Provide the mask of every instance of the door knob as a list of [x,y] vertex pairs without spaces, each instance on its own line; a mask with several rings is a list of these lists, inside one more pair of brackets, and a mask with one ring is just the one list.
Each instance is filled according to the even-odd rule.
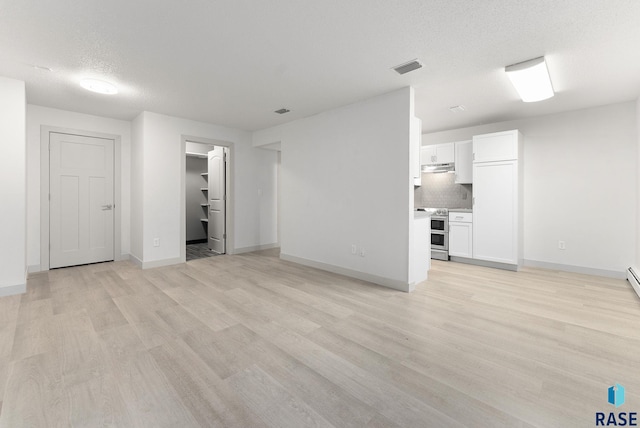
[[113,206],[112,204],[107,204],[109,205],[104,205],[102,206],[102,210],[112,210]]

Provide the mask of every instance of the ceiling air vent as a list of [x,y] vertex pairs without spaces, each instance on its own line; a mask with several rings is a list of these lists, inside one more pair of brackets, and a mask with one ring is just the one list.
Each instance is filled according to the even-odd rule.
[[402,75],[422,67],[422,64],[416,59],[409,62],[393,67],[393,70]]
[[462,105],[459,105],[455,106],[449,107],[449,110],[454,113],[460,113],[465,111],[466,110],[465,106]]
[[291,111],[285,108],[281,108],[281,109],[275,111],[275,113],[280,114],[284,114],[289,112]]

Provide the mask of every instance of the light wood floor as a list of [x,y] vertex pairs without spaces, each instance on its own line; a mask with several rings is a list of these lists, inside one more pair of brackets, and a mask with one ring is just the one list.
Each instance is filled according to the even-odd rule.
[[532,269],[517,273],[434,261],[429,281],[419,285],[414,293],[407,294],[278,260],[276,251],[234,256],[219,256],[172,267],[142,271],[126,261],[50,271],[30,277],[26,295],[0,298],[0,427],[113,427],[304,427],[308,426],[365,427],[563,427],[595,425],[595,413],[616,410],[607,403],[607,388],[617,382],[627,387],[627,402],[618,411],[640,411],[640,301],[626,281]]

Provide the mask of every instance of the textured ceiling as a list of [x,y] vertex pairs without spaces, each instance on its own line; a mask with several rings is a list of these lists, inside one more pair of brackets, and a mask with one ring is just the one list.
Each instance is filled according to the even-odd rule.
[[[0,0],[0,75],[26,80],[28,103],[128,120],[145,110],[250,130],[265,128],[410,85],[416,87],[416,110],[427,132],[529,116],[534,116],[636,99],[640,94],[640,0],[487,0],[483,1],[459,0],[287,0],[269,1],[247,0],[138,1]],[[532,104],[521,103],[502,70],[506,65],[545,55],[557,94],[552,99]],[[76,84],[81,77],[97,77],[117,83],[121,92],[114,97],[88,93]],[[420,59],[425,67],[400,77],[390,68],[414,58]],[[447,107],[462,104],[467,110],[454,115]],[[292,112],[281,116],[272,112],[284,106]],[[51,67],[50,72],[32,66]]]

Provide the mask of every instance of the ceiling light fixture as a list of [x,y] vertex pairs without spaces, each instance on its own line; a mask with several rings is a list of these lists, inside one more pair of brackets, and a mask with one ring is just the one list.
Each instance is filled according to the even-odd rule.
[[280,114],[284,114],[290,112],[290,110],[285,108],[281,108],[281,109],[275,111],[275,113]]
[[119,93],[116,86],[108,82],[96,79],[84,79],[80,81],[80,84],[83,88],[96,93],[111,95]]
[[459,105],[455,106],[449,107],[449,110],[454,113],[458,113],[463,112],[467,109],[462,105]]
[[516,89],[521,98],[525,102],[535,102],[547,99],[554,96],[554,92],[546,63],[544,57],[540,57],[504,67],[505,71]]

